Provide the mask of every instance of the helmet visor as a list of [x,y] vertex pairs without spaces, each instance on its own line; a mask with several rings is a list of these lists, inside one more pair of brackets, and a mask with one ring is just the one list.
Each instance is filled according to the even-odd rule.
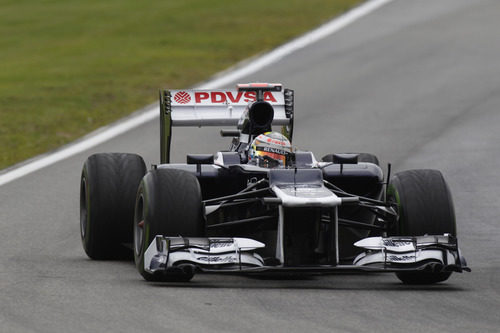
[[[286,166],[286,157],[288,152],[278,149],[270,147],[257,147],[254,153],[254,158],[259,158],[259,165],[265,167]],[[261,165],[264,163],[266,165]]]

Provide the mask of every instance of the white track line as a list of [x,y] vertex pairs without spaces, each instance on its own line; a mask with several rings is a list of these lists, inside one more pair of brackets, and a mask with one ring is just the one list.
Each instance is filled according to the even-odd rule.
[[[213,89],[218,88],[251,74],[308,45],[337,32],[361,18],[395,0],[371,0],[334,19],[314,30],[283,45],[241,67],[231,71],[224,75],[202,84],[195,88]],[[62,160],[87,150],[154,119],[158,116],[159,110],[158,106],[153,106],[146,108],[143,112],[136,116],[131,117],[107,128],[99,130],[92,134],[88,138],[65,147],[57,151],[47,155],[43,155],[30,162],[8,171],[0,175],[0,186]]]

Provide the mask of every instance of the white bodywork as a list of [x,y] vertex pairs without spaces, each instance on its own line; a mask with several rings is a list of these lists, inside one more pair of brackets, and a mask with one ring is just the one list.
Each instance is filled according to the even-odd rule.
[[341,205],[342,201],[340,198],[322,185],[303,185],[291,184],[289,185],[281,185],[273,186],[272,189],[278,198],[280,198],[284,207],[333,207]]

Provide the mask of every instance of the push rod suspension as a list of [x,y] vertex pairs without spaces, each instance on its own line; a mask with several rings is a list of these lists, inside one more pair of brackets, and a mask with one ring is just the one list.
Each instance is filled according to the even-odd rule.
[[263,188],[265,189],[261,189],[245,192],[239,193],[232,195],[226,196],[210,199],[203,201],[206,205],[208,205],[221,202],[221,201],[225,201],[244,198],[248,198],[257,197],[258,195],[268,193],[270,189],[268,188]]

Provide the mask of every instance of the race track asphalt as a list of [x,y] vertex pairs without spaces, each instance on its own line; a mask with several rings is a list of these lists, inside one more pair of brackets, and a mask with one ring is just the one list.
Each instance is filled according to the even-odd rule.
[[[159,160],[158,122],[151,122],[97,147],[0,187],[0,332],[373,332],[500,332],[500,222],[500,35],[500,2],[496,0],[396,0],[338,33],[297,52],[241,81],[261,81],[282,82],[296,92],[296,122],[294,144],[303,149],[313,150],[318,158],[329,152],[355,151],[376,153],[382,163],[391,162],[395,171],[416,168],[434,168],[442,170],[451,188],[455,202],[460,246],[474,272],[454,275],[444,284],[417,287],[401,285],[393,274],[359,275],[343,274],[299,279],[271,280],[234,276],[198,275],[188,284],[157,284],[144,282],[130,262],[90,261],[82,250],[79,233],[79,179],[82,163],[93,152],[118,151],[141,153],[149,165]],[[174,160],[182,161],[187,152],[212,152],[228,147],[227,139],[219,138],[217,128],[174,129]]]

